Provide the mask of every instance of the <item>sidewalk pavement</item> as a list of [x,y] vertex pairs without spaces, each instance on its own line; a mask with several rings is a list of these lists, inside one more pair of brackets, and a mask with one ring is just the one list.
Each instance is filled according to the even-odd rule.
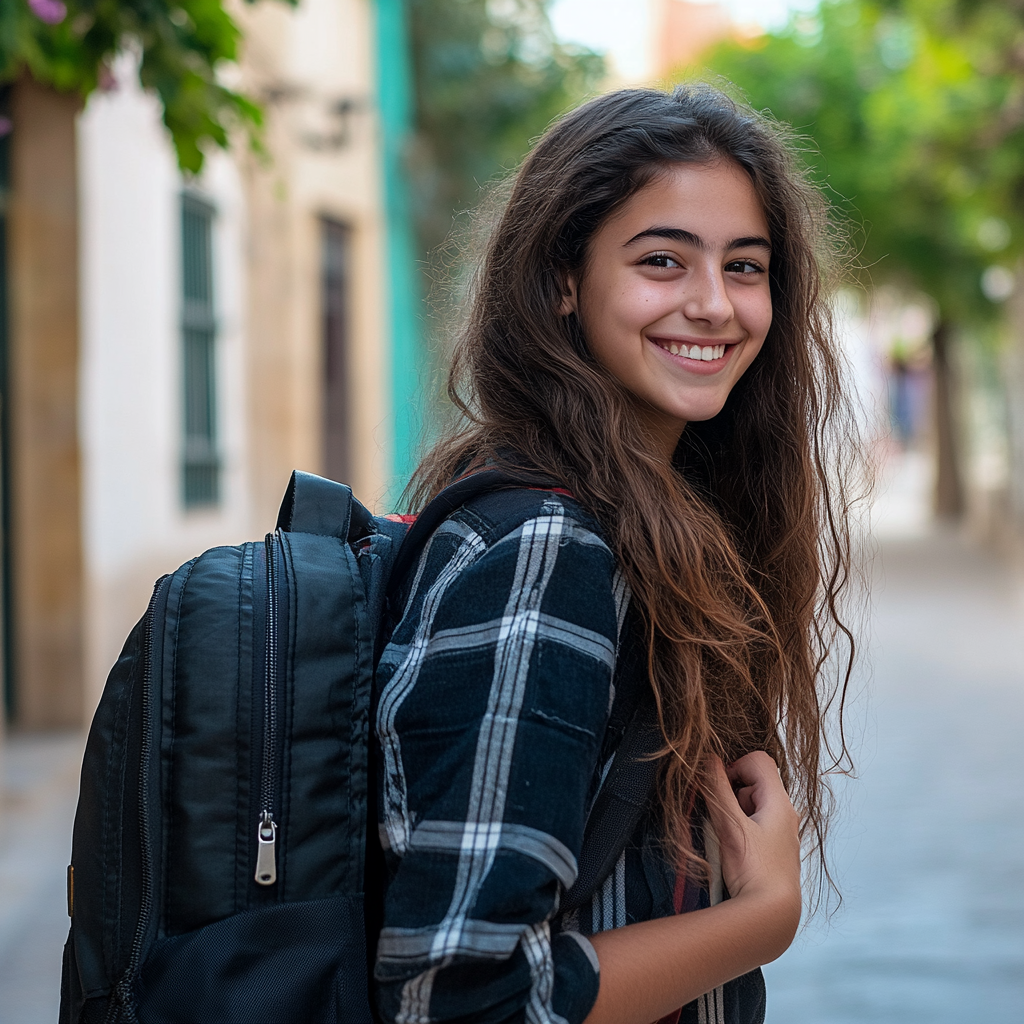
[[786,955],[765,970],[769,994],[767,1024],[1011,1024],[1024,1020],[1024,689],[1024,605],[1020,584],[1001,562],[974,549],[953,535],[935,535],[884,540],[876,563],[871,636],[851,707],[851,739],[860,778],[836,786],[844,812],[833,837],[834,865],[845,902],[832,920],[813,921]]
[[50,735],[8,735],[3,746],[3,786],[0,807],[0,1024],[55,1024],[58,1013],[62,947],[68,931],[66,872],[71,850],[71,829],[77,798],[79,771],[85,736],[75,733]]

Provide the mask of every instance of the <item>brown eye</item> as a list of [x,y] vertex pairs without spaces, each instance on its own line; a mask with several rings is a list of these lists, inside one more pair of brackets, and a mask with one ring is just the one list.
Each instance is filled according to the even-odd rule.
[[680,268],[681,264],[672,256],[666,253],[655,253],[645,257],[640,261],[641,265],[650,266],[662,269],[669,269]]
[[730,273],[751,274],[759,274],[764,273],[764,268],[757,263],[751,260],[735,260],[726,265],[725,270]]

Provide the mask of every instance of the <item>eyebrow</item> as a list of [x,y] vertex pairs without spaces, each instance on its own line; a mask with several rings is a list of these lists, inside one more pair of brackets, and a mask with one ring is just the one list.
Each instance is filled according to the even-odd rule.
[[[684,229],[664,226],[655,226],[646,229],[632,237],[623,247],[627,247],[644,238],[660,238],[682,243],[692,246],[706,253],[711,248],[706,241],[694,233]],[[753,235],[740,237],[727,242],[726,251],[731,251],[738,248],[756,247],[765,249],[771,252],[771,244],[764,236]]]

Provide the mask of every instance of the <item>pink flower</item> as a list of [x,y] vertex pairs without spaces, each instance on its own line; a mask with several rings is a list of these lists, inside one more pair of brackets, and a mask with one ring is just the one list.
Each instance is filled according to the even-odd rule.
[[40,20],[47,24],[58,24],[66,18],[67,10],[65,4],[59,0],[28,0],[29,7]]

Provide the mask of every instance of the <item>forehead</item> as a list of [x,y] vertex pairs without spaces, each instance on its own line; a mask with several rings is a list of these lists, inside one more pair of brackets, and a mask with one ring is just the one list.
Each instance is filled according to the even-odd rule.
[[647,185],[633,196],[602,225],[597,234],[610,242],[616,239],[622,244],[634,235],[653,226],[679,228],[698,235],[713,247],[728,240],[757,235],[769,237],[767,222],[761,202],[747,173],[736,163],[725,159],[710,164],[678,163],[667,166]]

